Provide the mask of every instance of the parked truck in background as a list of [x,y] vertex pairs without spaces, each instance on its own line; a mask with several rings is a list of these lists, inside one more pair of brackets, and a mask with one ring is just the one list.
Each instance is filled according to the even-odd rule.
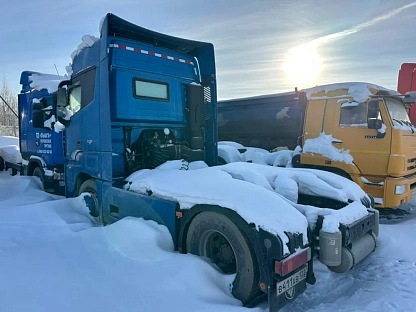
[[374,197],[376,208],[391,208],[399,206],[410,201],[416,192],[416,138],[415,129],[411,124],[406,112],[406,105],[412,101],[395,91],[367,83],[347,83],[320,86],[300,91],[221,101],[218,106],[219,140],[237,142],[247,146],[263,148],[267,150],[283,147],[294,150],[299,145],[302,151],[294,154],[292,161],[293,167],[312,168],[333,172],[354,181],[367,193]]
[[[19,97],[21,105],[27,104],[27,111],[21,110],[21,123],[33,124],[20,132],[21,147],[31,147],[29,140],[34,142],[47,134],[55,135],[49,130],[51,110],[57,122],[52,125],[56,128],[58,122],[65,127],[62,134],[65,196],[70,197],[89,192],[86,200],[93,216],[99,217],[104,224],[111,223],[128,216],[139,217],[156,221],[168,227],[177,250],[206,256],[221,268],[228,267],[225,273],[236,274],[232,289],[233,295],[247,305],[263,293],[268,296],[270,311],[275,311],[298,296],[306,287],[306,282],[314,283],[311,250],[299,233],[287,233],[289,252],[283,252],[283,238],[260,229],[243,219],[236,211],[216,205],[199,204],[189,209],[181,209],[177,202],[146,194],[140,194],[124,189],[126,179],[131,173],[143,169],[152,169],[170,160],[183,159],[190,161],[202,160],[210,166],[217,165],[217,114],[216,81],[214,49],[212,44],[182,39],[155,32],[130,23],[112,14],[107,14],[102,25],[100,38],[89,47],[77,52],[72,64],[72,74],[70,79],[60,83],[56,92],[51,95],[52,103],[48,102],[49,94],[38,101],[29,100],[43,95],[24,92],[26,99]],[[44,168],[52,169],[45,160]],[[38,159],[32,155],[24,160]],[[62,163],[53,158],[52,163]],[[26,84],[23,78],[23,92]],[[61,144],[57,141],[50,144]]]
[[[36,72],[24,71],[21,75],[20,82],[22,89],[18,96],[19,140],[19,147],[22,161],[18,163],[9,159],[0,159],[1,165],[6,168],[12,168],[14,172],[20,171],[22,175],[32,176],[36,176],[40,178],[46,191],[60,195],[65,195],[64,167],[63,136],[62,132],[54,131],[53,124],[55,120],[52,108],[56,102],[50,90],[46,88],[34,88],[33,83],[40,77],[48,79],[49,83],[55,81],[58,85],[60,78],[54,75],[47,75]],[[35,128],[33,124],[31,116],[33,110],[42,110],[45,117],[45,121],[42,128]]]

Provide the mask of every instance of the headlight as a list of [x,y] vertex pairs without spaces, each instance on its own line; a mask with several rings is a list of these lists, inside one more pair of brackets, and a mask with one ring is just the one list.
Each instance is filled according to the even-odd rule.
[[405,191],[405,185],[396,185],[395,188],[395,193],[396,195],[400,195],[404,193]]

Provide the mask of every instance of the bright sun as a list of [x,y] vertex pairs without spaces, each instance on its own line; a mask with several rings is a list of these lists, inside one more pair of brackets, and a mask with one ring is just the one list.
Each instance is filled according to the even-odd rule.
[[306,86],[314,82],[319,73],[321,69],[322,60],[320,56],[317,51],[316,46],[309,44],[305,45],[302,45],[291,49],[286,53],[284,62],[283,67],[286,74],[292,81],[293,83],[298,84],[295,86]]

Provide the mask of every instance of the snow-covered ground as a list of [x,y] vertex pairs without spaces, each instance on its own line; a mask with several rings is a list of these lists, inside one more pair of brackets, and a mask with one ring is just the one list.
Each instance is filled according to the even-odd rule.
[[[208,311],[248,311],[259,312],[268,311],[265,302],[255,309],[247,309],[231,296],[228,277],[222,275],[202,259],[192,255],[183,255],[173,251],[173,244],[167,229],[153,222],[132,218],[127,218],[106,227],[100,227],[90,215],[81,198],[67,199],[42,192],[39,181],[32,177],[10,176],[10,172],[0,172],[0,287],[1,311]],[[292,304],[285,307],[284,311],[413,311],[416,304],[416,254],[414,239],[416,232],[416,212],[402,220],[391,222],[385,220],[380,227],[379,248],[349,273],[339,275],[331,272],[319,261],[315,261],[316,284],[310,287]],[[416,206],[414,202],[405,207],[409,209]]]

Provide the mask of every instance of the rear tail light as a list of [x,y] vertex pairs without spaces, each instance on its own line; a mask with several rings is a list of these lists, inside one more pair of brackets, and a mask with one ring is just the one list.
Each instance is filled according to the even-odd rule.
[[296,253],[281,261],[276,261],[275,264],[275,272],[280,275],[284,276],[292,272],[304,264],[308,262],[311,258],[311,252],[310,248],[308,248],[300,252]]

